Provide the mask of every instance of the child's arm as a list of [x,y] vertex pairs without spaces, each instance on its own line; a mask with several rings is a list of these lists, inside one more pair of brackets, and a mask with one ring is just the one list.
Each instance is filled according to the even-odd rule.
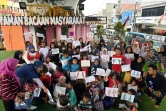
[[27,55],[27,59],[30,60],[34,60],[34,57],[29,55],[31,54],[29,52]]
[[38,59],[40,58],[40,56],[39,52],[36,52],[36,54],[35,58]]

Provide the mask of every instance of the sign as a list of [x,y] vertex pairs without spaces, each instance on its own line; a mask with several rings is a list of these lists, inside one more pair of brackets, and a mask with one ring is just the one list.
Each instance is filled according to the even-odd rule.
[[108,56],[109,54],[111,58],[115,53],[116,55],[116,52],[114,51],[108,51]]
[[87,37],[91,40],[93,40],[94,34],[95,33],[89,32],[91,33],[87,33]]
[[80,41],[73,41],[73,44],[75,47],[80,46],[81,46],[81,45]]
[[39,97],[40,96],[41,88],[36,88],[34,91],[34,97]]
[[49,68],[50,67],[55,71],[57,66],[52,62],[49,62],[48,66],[49,64]]
[[155,17],[137,17],[136,19],[136,23],[139,24],[144,24],[149,23],[154,24],[155,22]]
[[121,66],[122,72],[126,72],[131,70],[130,64],[126,65],[123,65]]
[[125,57],[127,59],[133,59],[134,58],[134,54],[127,54],[126,52]]
[[121,58],[112,58],[112,64],[121,64],[122,61]]
[[70,72],[70,80],[76,80],[76,72]]
[[137,92],[138,88],[137,84],[136,86],[134,86],[130,85],[132,84],[128,84],[128,90],[133,89]]
[[65,35],[61,35],[60,38],[60,40],[66,40],[67,38],[67,36]]
[[66,91],[66,87],[63,87],[55,86],[55,90],[57,94],[60,94],[65,95]]
[[44,39],[44,34],[40,33],[36,33],[38,34],[35,36],[39,37],[43,37]]
[[131,72],[131,76],[136,78],[140,78],[141,74],[141,72],[133,70]]
[[119,91],[118,93],[118,88],[112,88],[106,87],[105,92],[106,96],[113,97],[118,97],[118,95]]
[[61,60],[62,66],[66,66],[68,64],[68,60]]
[[77,71],[76,74],[76,79],[85,79],[86,77],[86,75],[85,71]]
[[53,55],[54,54],[59,54],[59,48],[54,48],[56,49],[51,49]]
[[122,23],[125,23],[126,20],[129,15],[129,17],[130,25],[132,22],[133,11],[125,11],[127,12],[123,12],[122,15]]
[[99,59],[99,56],[93,56],[92,54],[91,59],[91,61],[94,62],[96,60],[94,59]]
[[55,25],[68,25],[81,24],[85,24],[85,17],[61,17],[63,16],[55,17],[38,17],[40,16],[36,17],[36,16],[31,17],[23,16],[25,17],[16,16],[12,17],[14,16],[2,16],[4,17],[0,17],[0,25],[5,25],[3,26],[10,25],[36,25],[34,26],[39,25],[48,25],[46,24]]
[[161,22],[161,25],[166,25],[166,16],[164,16]]
[[72,58],[76,57],[79,61],[80,59],[80,55],[73,55]]
[[109,76],[111,72],[110,68],[109,70],[108,68],[105,72],[105,70],[101,68],[97,68],[96,75],[105,76]]
[[95,77],[94,76],[90,76],[85,79],[86,83],[89,83],[95,81]]
[[108,55],[104,55],[102,54],[101,56],[102,62],[109,62],[110,58],[110,56]]
[[90,60],[81,60],[81,67],[90,67]]
[[121,100],[125,100],[129,102],[132,102],[133,103],[135,96],[130,94],[124,93],[122,93],[121,98]]

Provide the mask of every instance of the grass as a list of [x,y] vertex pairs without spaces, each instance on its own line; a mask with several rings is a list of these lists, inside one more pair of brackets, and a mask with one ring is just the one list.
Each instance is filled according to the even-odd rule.
[[[166,98],[165,96],[159,108],[158,109],[154,109],[153,106],[155,104],[154,102],[150,102],[148,97],[143,95],[142,93],[142,96],[139,98],[143,101],[139,103],[139,106],[138,111],[166,111],[166,106],[165,108],[166,104]],[[48,104],[46,104],[40,100],[39,99],[35,99],[33,102],[33,105],[39,106],[38,107],[35,111],[55,111],[55,108]],[[0,61],[2,61],[4,59],[11,57],[13,57],[14,53],[14,51],[0,51]],[[3,105],[2,101],[0,99],[0,111],[5,111]],[[123,111],[119,109],[112,109],[110,110],[105,110],[108,111]]]

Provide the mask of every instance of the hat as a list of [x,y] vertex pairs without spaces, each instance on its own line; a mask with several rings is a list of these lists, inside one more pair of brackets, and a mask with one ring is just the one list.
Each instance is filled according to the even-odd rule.
[[43,66],[43,63],[39,60],[38,60],[34,62],[34,65],[36,69],[37,69],[42,66]]

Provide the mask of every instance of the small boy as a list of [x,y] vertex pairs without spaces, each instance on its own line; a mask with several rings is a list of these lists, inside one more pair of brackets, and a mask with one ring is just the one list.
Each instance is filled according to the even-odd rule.
[[64,96],[66,95],[61,95],[63,96],[60,96],[59,100],[61,107],[56,109],[58,110],[56,111],[72,111],[72,109],[68,104],[68,97]]
[[71,66],[70,67],[70,72],[76,72],[80,70],[80,67],[78,63],[78,59],[75,57],[73,57]]
[[[64,51],[62,58],[62,60],[67,60],[68,62],[72,59],[70,55],[69,57],[68,51]],[[70,67],[70,66],[69,62],[67,65],[63,66],[62,65],[62,69],[65,71],[68,71]]]
[[85,111],[83,110],[88,111],[92,111],[92,108],[91,97],[89,93],[84,93],[83,95],[83,99],[79,102],[78,107],[79,111]]

